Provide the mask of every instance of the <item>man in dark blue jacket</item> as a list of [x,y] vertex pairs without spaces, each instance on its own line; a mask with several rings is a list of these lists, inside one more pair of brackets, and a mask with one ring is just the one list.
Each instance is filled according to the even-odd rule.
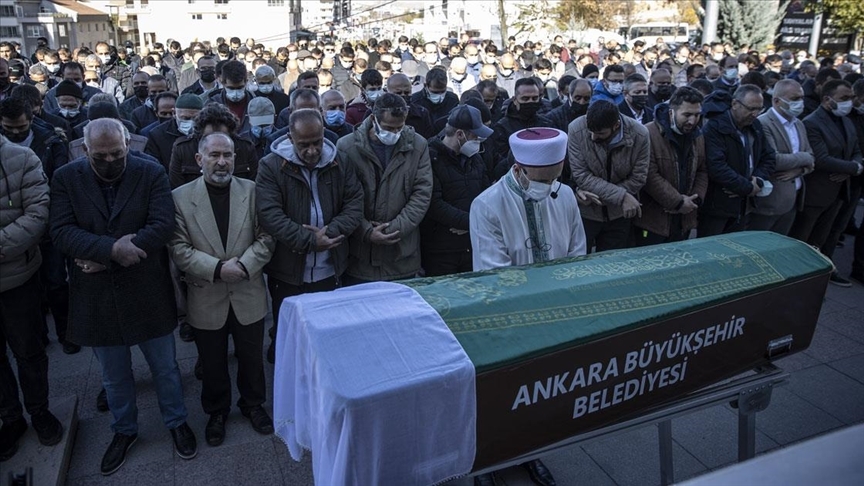
[[441,136],[432,138],[429,143],[429,152],[433,175],[433,189],[430,206],[421,225],[421,248],[422,264],[427,276],[437,276],[472,271],[471,243],[469,233],[469,214],[472,200],[491,185],[485,162],[479,153],[481,143],[493,133],[492,129],[483,124],[480,111],[472,106],[458,105],[451,113]]
[[747,215],[751,204],[756,204],[752,197],[769,194],[771,188],[764,183],[773,175],[775,163],[775,152],[767,142],[760,123],[757,119],[763,108],[762,90],[755,85],[743,85],[734,91],[732,105],[729,111],[709,120],[704,131],[709,180],[706,198],[700,209],[698,228],[698,237],[728,233],[747,229]]

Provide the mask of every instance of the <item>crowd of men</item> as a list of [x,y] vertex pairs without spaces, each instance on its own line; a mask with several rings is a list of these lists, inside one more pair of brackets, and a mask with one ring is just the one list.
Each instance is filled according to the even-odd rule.
[[[225,440],[225,420],[232,406],[228,359],[229,334],[237,357],[238,408],[260,434],[274,432],[265,404],[264,358],[274,363],[279,308],[283,298],[367,282],[449,274],[555,258],[554,244],[540,241],[526,205],[520,219],[507,220],[508,186],[524,201],[539,203],[568,222],[562,255],[657,244],[744,230],[774,231],[809,243],[830,258],[847,234],[856,235],[853,267],[833,272],[832,284],[864,283],[864,238],[854,216],[861,195],[864,142],[864,87],[858,55],[812,57],[803,51],[760,52],[718,43],[695,46],[637,42],[630,48],[603,39],[586,46],[562,38],[502,46],[464,36],[423,43],[406,37],[361,43],[299,42],[269,50],[252,39],[156,44],[139,49],[99,41],[94,48],[52,49],[44,38],[29,58],[12,43],[0,42],[0,350],[0,461],[12,457],[27,426],[25,407],[42,445],[57,444],[63,427],[49,411],[46,348],[50,313],[64,353],[91,347],[102,367],[104,389],[97,406],[113,414],[113,437],[100,466],[106,476],[120,469],[139,431],[129,347],[139,346],[151,369],[163,419],[179,456],[189,460],[197,454],[196,436],[187,423],[173,334],[179,321],[181,339],[197,343],[202,408],[210,417],[204,432],[211,447]],[[555,484],[550,472],[539,460],[524,464],[537,484]],[[556,140],[545,161],[531,160],[532,140]],[[264,350],[264,319],[269,310],[273,317],[269,348]],[[7,343],[18,364],[16,380],[5,354]],[[477,484],[496,484],[491,475],[476,478]]]

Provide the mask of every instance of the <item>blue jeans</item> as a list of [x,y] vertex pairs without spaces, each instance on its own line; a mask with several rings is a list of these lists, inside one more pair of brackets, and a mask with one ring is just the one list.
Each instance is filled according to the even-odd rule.
[[[134,378],[131,365],[131,348],[127,346],[93,347],[94,352],[102,367],[103,383],[107,393],[108,403],[114,419],[111,426],[114,433],[132,435],[138,433],[136,394]],[[187,412],[184,401],[180,373],[176,360],[174,335],[172,333],[165,336],[149,340],[138,344],[150,368],[163,420],[167,428],[172,429],[184,423],[187,417]]]

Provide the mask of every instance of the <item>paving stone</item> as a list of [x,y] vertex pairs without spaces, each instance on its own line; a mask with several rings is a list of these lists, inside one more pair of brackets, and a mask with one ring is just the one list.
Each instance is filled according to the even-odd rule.
[[821,361],[806,353],[806,352],[799,352],[773,361],[774,364],[785,371],[791,372],[807,368],[821,364]]
[[290,455],[286,445],[278,437],[274,436],[271,439],[274,447],[276,462],[282,473],[282,484],[286,486],[314,486],[311,452],[306,451],[300,461],[294,461]]
[[764,411],[758,413],[756,421],[757,430],[765,434],[772,440],[781,445],[785,445],[833,430],[844,425],[841,421],[805,400],[784,387],[774,388],[770,406]]
[[820,311],[820,318],[838,312],[850,309],[850,307],[843,303],[826,297],[823,302],[822,307]]
[[864,383],[864,354],[862,354],[828,363],[831,367],[858,381],[860,383]]
[[823,325],[818,325],[813,338],[810,347],[804,352],[822,362],[829,362],[855,355],[864,354],[864,344],[855,341]]
[[[820,319],[820,326],[824,326],[842,335],[859,343],[864,343],[864,312],[857,309],[847,309],[829,315]],[[861,298],[864,299],[864,294]]]
[[[660,477],[658,430],[656,426],[646,426],[633,431],[593,441],[582,446],[591,458],[620,486],[635,485],[641,486],[659,484]],[[708,468],[678,444],[673,441],[673,460],[675,481],[679,481],[706,472]]]
[[[151,486],[155,485],[166,486],[175,484],[173,462],[172,458],[143,464],[131,464],[127,461],[119,470],[110,476],[104,476],[100,473],[71,479],[66,482],[66,486]],[[133,454],[138,446],[137,442],[129,454]],[[201,483],[184,483],[188,484],[203,484]]]
[[201,447],[199,442],[199,454],[193,459],[188,461],[175,457],[174,462],[175,480],[176,485],[203,484],[208,486],[263,485],[279,484],[282,480],[282,474],[279,467],[272,439],[265,438],[256,442],[226,446],[224,445],[217,448]]
[[[738,458],[738,437],[737,433],[738,421],[737,411],[725,406],[714,406],[673,420],[673,439],[681,446],[709,469],[713,469],[737,462]],[[756,437],[756,448],[758,453],[776,448],[780,445],[757,430]]]
[[851,424],[864,420],[864,385],[825,364],[793,373],[790,380],[789,390],[804,399],[840,420],[846,424]]

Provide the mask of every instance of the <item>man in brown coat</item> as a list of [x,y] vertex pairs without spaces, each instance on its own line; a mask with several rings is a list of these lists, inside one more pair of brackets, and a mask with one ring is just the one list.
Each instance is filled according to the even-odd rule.
[[633,221],[636,246],[643,246],[685,240],[697,225],[697,209],[706,192],[708,181],[705,153],[704,139],[699,131],[701,108],[703,96],[697,89],[683,86],[675,92],[668,103],[662,103],[657,106],[654,121],[646,125],[650,139],[651,153],[647,179],[641,195],[642,215]]

